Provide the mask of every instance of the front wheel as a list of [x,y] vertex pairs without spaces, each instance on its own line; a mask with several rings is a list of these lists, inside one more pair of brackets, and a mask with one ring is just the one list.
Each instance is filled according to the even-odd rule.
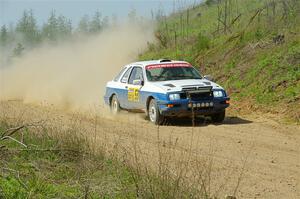
[[222,111],[218,113],[216,113],[211,116],[212,121],[216,123],[222,123],[224,121],[225,117],[225,110]]
[[116,96],[117,95],[113,95],[110,106],[111,112],[115,115],[120,112],[120,105]]
[[148,107],[148,115],[151,122],[157,125],[161,125],[163,122],[164,118],[160,113],[155,99],[151,99],[151,100]]

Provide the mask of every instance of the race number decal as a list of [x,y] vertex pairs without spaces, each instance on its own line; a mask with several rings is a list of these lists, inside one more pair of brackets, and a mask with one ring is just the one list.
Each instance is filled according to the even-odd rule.
[[137,88],[129,88],[128,91],[128,101],[138,102],[139,100],[139,89]]

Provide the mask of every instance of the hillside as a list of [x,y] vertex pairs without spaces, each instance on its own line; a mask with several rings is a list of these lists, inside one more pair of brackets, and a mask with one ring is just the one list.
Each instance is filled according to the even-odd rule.
[[215,80],[226,88],[232,99],[233,108],[237,110],[260,111],[284,115],[289,120],[300,122],[300,33],[300,2],[296,0],[281,1],[277,0],[256,0],[252,1],[238,0],[207,0],[206,2],[166,17],[160,18],[156,34],[157,44],[149,44],[147,52],[140,55],[140,59],[147,59],[166,58],[186,60],[199,67],[202,74],[211,74]]

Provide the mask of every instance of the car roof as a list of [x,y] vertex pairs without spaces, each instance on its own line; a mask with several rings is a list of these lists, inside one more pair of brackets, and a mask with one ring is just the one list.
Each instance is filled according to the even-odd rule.
[[145,67],[149,65],[161,64],[164,63],[164,64],[173,63],[173,64],[176,63],[189,63],[185,61],[172,60],[166,59],[160,59],[158,60],[153,60],[145,61],[135,62],[127,65],[124,67],[133,66],[140,66],[144,68]]

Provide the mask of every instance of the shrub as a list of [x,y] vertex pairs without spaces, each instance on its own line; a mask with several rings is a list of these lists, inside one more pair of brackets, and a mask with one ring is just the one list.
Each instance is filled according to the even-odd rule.
[[210,39],[206,36],[201,33],[199,33],[197,37],[196,50],[200,52],[201,51],[208,49],[209,49],[210,45]]

